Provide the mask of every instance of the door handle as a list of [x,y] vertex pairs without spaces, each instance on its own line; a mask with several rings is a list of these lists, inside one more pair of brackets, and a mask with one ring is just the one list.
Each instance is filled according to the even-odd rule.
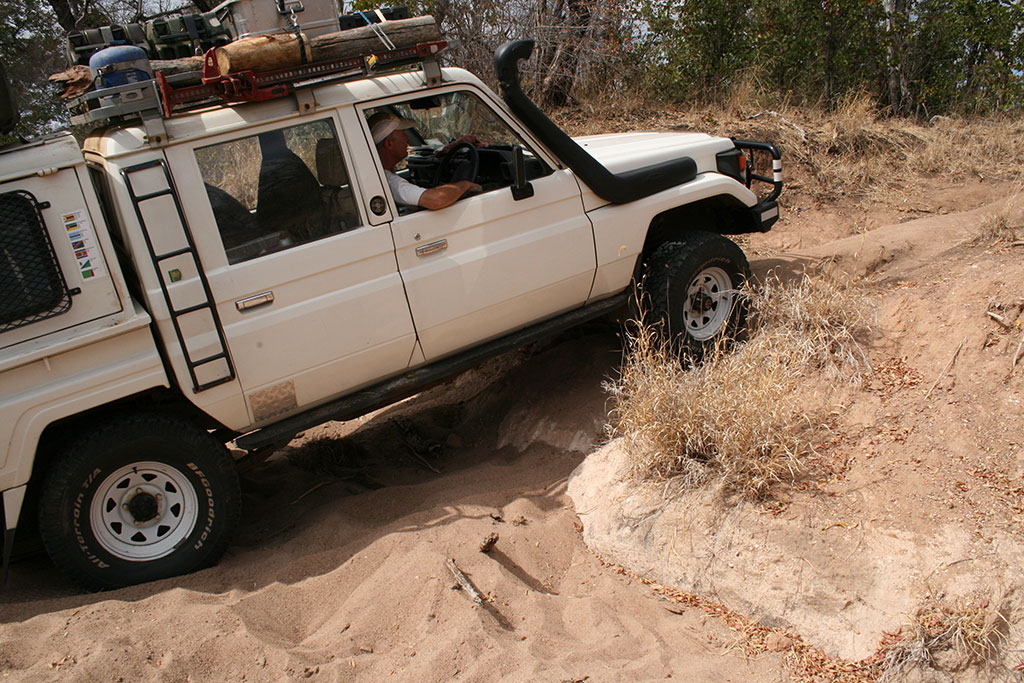
[[235,303],[237,310],[242,311],[273,303],[275,299],[274,295],[272,291],[268,291],[238,300]]
[[446,239],[442,239],[437,241],[426,244],[415,249],[416,255],[422,257],[442,251],[448,248],[448,244]]

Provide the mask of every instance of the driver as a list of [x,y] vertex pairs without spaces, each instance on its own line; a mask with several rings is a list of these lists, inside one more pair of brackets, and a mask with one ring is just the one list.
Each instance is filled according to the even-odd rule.
[[368,121],[373,140],[384,167],[389,186],[396,201],[399,205],[417,206],[433,210],[444,208],[453,204],[467,193],[482,190],[479,185],[470,181],[462,180],[427,189],[417,186],[394,173],[394,168],[408,155],[408,137],[405,130],[414,126],[415,122],[409,119],[399,117],[387,112],[378,112],[371,116]]

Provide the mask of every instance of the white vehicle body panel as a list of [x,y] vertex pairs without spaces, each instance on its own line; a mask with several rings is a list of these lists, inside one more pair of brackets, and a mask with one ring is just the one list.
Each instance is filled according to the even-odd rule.
[[[229,265],[215,227],[196,231],[196,239],[241,387],[247,398],[251,426],[312,406],[408,367],[416,338],[402,282],[395,262],[393,241],[388,225],[362,227],[247,261]],[[193,152],[196,144],[170,146],[165,153],[175,172],[181,195],[202,198],[184,205],[189,222],[198,226],[215,226],[214,216],[206,198]],[[355,195],[381,194],[372,174],[365,188],[352,167],[349,174]],[[235,302],[270,291],[275,299],[267,305],[240,311]],[[261,132],[266,126],[201,140],[203,146]],[[264,411],[264,400],[282,392],[289,393]],[[334,126],[344,140],[341,125]]]
[[716,170],[715,154],[734,148],[732,142],[726,138],[714,137],[701,133],[634,132],[602,135],[581,136],[572,138],[612,173],[618,173],[655,163],[671,160],[686,155],[697,163],[698,172]]
[[[118,157],[107,161],[89,154],[88,159],[102,168],[126,243],[130,246],[129,254],[155,326],[163,341],[167,361],[184,396],[206,413],[229,428],[244,429],[252,423],[237,379],[202,392],[194,392],[183,352],[172,325],[157,273],[146,249],[145,240],[121,171],[124,168],[164,158],[163,152],[147,148],[143,152]],[[176,236],[180,231],[180,224],[172,201],[168,197],[157,200],[157,206],[147,206],[144,215],[156,250],[167,249],[177,245]],[[181,257],[166,267],[178,267],[182,272],[182,279],[172,287],[173,301],[177,304],[198,297],[200,290],[197,271],[187,259]],[[185,326],[183,331],[186,344],[198,355],[213,342],[212,331],[208,325]],[[141,193],[159,186],[163,182],[157,169],[143,172],[134,178],[136,192]],[[215,245],[219,248],[219,240],[207,230],[192,229],[201,256]],[[176,176],[175,183],[180,184],[185,178]]]
[[0,470],[0,491],[29,482],[39,437],[47,426],[60,420],[158,386],[168,386],[161,358],[154,345],[149,325],[150,319],[143,311],[136,311],[134,319],[97,331],[66,350],[54,349],[52,354],[0,373],[4,393],[0,397],[0,442],[5,448],[5,459]]
[[50,232],[50,240],[68,288],[81,290],[72,296],[71,307],[67,312],[4,333],[0,339],[0,363],[15,358],[32,346],[32,341],[91,321],[121,313],[128,298],[110,240],[93,192],[82,192],[90,183],[84,161],[73,137],[67,135],[53,140],[52,145],[32,146],[15,153],[27,155],[21,160],[11,160],[24,163],[20,178],[10,178],[0,185],[0,193],[23,191],[31,193],[37,201],[50,203],[40,213]]
[[654,217],[665,211],[709,197],[724,195],[734,197],[745,205],[752,206],[756,203],[756,197],[751,191],[725,176],[715,173],[706,173],[689,182],[625,205],[607,204],[588,189],[583,194],[584,203],[597,207],[587,213],[593,224],[598,264],[598,268],[590,300],[595,301],[620,291],[632,281],[637,260],[642,252],[648,229]]
[[[428,361],[539,320],[579,306],[589,296],[595,269],[593,231],[583,211],[577,183],[568,171],[559,171],[533,181],[535,196],[516,202],[507,189],[462,200],[442,212],[423,211],[394,219],[393,224],[399,267],[406,284],[410,304],[424,354]],[[417,249],[443,244],[443,250],[420,256]]]

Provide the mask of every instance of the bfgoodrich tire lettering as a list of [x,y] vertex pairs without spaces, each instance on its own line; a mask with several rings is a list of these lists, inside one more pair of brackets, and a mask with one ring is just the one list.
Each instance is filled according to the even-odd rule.
[[240,494],[233,462],[222,444],[186,421],[163,415],[123,416],[77,438],[55,460],[44,483],[40,501],[39,520],[43,543],[55,564],[77,582],[89,589],[114,588],[183,574],[212,564],[224,552],[238,523]]
[[739,289],[749,276],[749,266],[741,249],[732,241],[716,233],[695,231],[688,234],[684,241],[668,242],[659,246],[648,258],[642,290],[642,299],[648,323],[654,326],[680,350],[699,357],[706,348],[722,339],[735,337],[744,327],[746,319],[746,306]]

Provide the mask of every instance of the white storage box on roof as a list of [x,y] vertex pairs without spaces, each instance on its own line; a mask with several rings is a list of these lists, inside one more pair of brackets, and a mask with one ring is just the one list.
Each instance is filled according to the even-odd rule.
[[233,29],[234,34],[239,37],[293,30],[290,23],[293,19],[305,35],[310,38],[339,31],[339,12],[336,0],[228,0],[213,10],[228,9],[225,20]]

